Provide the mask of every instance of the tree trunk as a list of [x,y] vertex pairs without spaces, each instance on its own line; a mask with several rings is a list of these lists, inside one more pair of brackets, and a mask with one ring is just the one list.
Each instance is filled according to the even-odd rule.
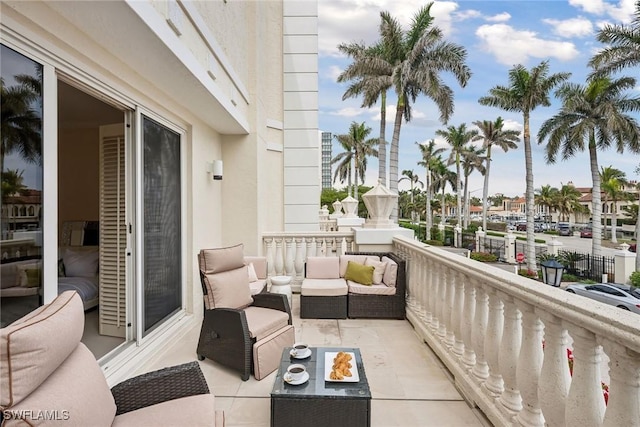
[[425,180],[426,192],[425,220],[426,226],[425,236],[425,240],[431,240],[431,229],[433,221],[432,218],[431,195],[431,181],[430,177],[431,173],[427,165],[427,171]]
[[[394,129],[389,156],[389,170],[390,168],[389,188],[392,193],[398,194],[398,159],[399,141],[403,111],[403,106],[402,97],[400,97],[398,101],[394,125]],[[398,218],[398,205],[397,202],[392,211],[390,219],[397,224]]]
[[487,227],[487,214],[488,206],[487,208],[488,196],[488,191],[489,177],[491,161],[491,150],[492,144],[488,144],[487,149],[486,169],[484,178],[483,191],[483,200],[482,223],[482,228],[486,233]]
[[378,152],[379,174],[379,182],[388,188],[386,173],[386,113],[386,91],[383,91],[381,95],[381,110],[380,131]]
[[[607,222],[607,214],[604,210],[602,213],[603,224],[603,228],[604,232],[603,231],[603,236],[606,240],[607,236],[607,232],[606,230]],[[605,193],[604,198],[604,203],[608,208],[608,195],[609,194]]]
[[464,203],[465,207],[464,212],[464,225],[463,229],[467,229],[469,225],[469,221],[470,215],[469,216],[470,203],[469,199],[468,182],[468,175],[465,175],[464,180]]
[[[358,160],[357,156],[354,156],[354,196],[353,196],[355,200],[358,200],[358,177],[359,179],[358,170]],[[356,211],[356,217],[357,215],[357,209]]]
[[[639,239],[640,241],[640,209],[639,209],[637,217],[635,230],[636,248],[636,271],[640,271],[640,250],[639,252],[637,245]],[[640,205],[640,197],[639,199],[639,207]]]
[[611,242],[614,243],[618,243],[616,234],[617,230],[617,201],[615,197],[614,196],[613,202],[613,206],[611,212]]
[[530,127],[529,112],[524,112],[524,138],[525,163],[526,177],[526,191],[525,195],[526,205],[526,222],[527,226],[526,235],[526,259],[527,269],[531,271],[537,271],[536,260],[534,226],[534,211],[535,207],[534,198],[534,182],[532,162],[532,155],[530,137]]
[[590,158],[590,165],[593,185],[592,186],[592,254],[595,258],[601,256],[602,224],[602,215],[601,192],[600,176],[598,168],[597,154],[597,150],[595,142],[595,137],[592,132],[590,136],[589,150]]
[[462,227],[462,216],[461,199],[461,195],[460,190],[461,192],[460,169],[460,155],[458,151],[456,154],[456,169],[457,177],[456,175],[457,186],[456,184],[457,189],[456,193],[457,197],[456,203],[457,211],[457,226]]

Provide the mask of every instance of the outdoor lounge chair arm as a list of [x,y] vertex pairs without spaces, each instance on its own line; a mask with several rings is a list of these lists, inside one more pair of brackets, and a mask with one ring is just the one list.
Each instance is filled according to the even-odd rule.
[[184,364],[158,370],[126,380],[116,385],[111,389],[117,408],[117,415],[132,411],[159,403],[188,396],[211,393],[198,363],[194,361]]
[[253,296],[254,301],[252,305],[258,307],[274,309],[288,313],[289,317],[289,324],[292,324],[292,319],[291,312],[287,297],[286,295],[282,294],[260,293]]

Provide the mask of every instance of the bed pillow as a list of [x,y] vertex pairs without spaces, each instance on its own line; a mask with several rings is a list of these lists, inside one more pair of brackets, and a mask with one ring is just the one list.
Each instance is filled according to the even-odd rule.
[[35,287],[39,287],[41,284],[42,270],[41,265],[37,264],[25,264],[17,266],[18,285],[22,287],[30,288]]
[[368,266],[351,261],[348,261],[347,267],[344,278],[346,279],[360,284],[369,286],[373,284],[373,278],[375,267],[373,266]]
[[88,250],[86,247],[76,249],[69,247],[64,251],[63,258],[65,274],[68,277],[94,277],[98,274],[99,258],[99,251],[97,247]]

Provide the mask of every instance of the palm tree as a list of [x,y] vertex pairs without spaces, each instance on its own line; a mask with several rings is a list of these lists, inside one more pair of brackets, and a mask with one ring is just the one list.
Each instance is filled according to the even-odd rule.
[[470,144],[465,147],[461,153],[462,158],[461,162],[464,178],[464,199],[465,203],[464,212],[465,212],[464,219],[464,229],[469,228],[470,218],[470,195],[468,187],[468,179],[472,172],[476,170],[480,172],[483,176],[486,172],[485,166],[483,164],[486,158],[482,155],[486,152],[483,147],[476,148]]
[[434,185],[434,192],[441,192],[441,222],[444,223],[445,219],[445,197],[446,187],[448,183],[452,187],[453,191],[456,191],[458,187],[457,183],[458,181],[456,173],[448,169],[442,158],[438,156],[432,159],[431,171],[433,172],[434,178],[433,187]]
[[[609,200],[612,200],[611,219],[611,243],[617,243],[616,229],[617,225],[617,202],[620,200],[630,200],[629,193],[623,190],[624,186],[629,183],[624,172],[611,166],[604,168],[602,168],[600,173],[601,185],[605,198],[605,205],[608,205]],[[604,223],[606,228],[606,215],[603,214]]]
[[[398,183],[398,163],[399,143],[402,120],[410,123],[412,116],[411,105],[419,95],[425,95],[436,103],[440,113],[440,119],[443,123],[447,122],[454,109],[453,91],[440,77],[440,72],[450,72],[461,86],[465,86],[471,74],[469,68],[465,63],[467,52],[462,46],[444,41],[442,31],[433,25],[433,18],[430,13],[433,2],[423,7],[414,15],[411,26],[407,32],[403,31],[398,21],[385,11],[381,12],[381,23],[380,28],[381,42],[388,55],[389,63],[393,65],[392,79],[397,101],[393,135],[389,151],[390,191],[397,193]],[[397,212],[392,212],[392,219],[397,219]]]
[[417,183],[424,189],[424,182],[420,181],[419,176],[415,174],[413,170],[403,170],[402,173],[403,177],[399,179],[399,182],[407,179],[410,183],[410,202],[412,207],[411,216],[411,221],[415,221],[414,189],[414,187]]
[[635,87],[637,81],[629,76],[613,80],[606,76],[590,79],[586,85],[565,84],[556,92],[562,101],[562,107],[558,113],[543,123],[538,134],[538,142],[543,143],[547,138],[546,155],[547,163],[554,163],[560,151],[563,160],[572,157],[578,152],[587,149],[589,153],[592,182],[592,225],[593,229],[592,252],[594,256],[601,256],[602,223],[601,186],[598,166],[597,151],[614,145],[619,153],[623,153],[625,147],[634,152],[640,151],[640,130],[636,118],[626,113],[640,111],[640,97],[630,98],[624,92]]
[[337,82],[353,81],[343,95],[343,100],[362,95],[363,97],[362,107],[368,108],[376,104],[379,98],[381,103],[380,112],[380,131],[378,147],[379,181],[386,185],[386,163],[387,159],[386,152],[386,93],[392,86],[392,68],[387,59],[384,47],[381,43],[369,47],[356,43],[338,45],[338,49],[355,60],[338,76]]
[[473,141],[482,140],[484,149],[486,147],[486,162],[483,189],[483,201],[482,224],[483,230],[487,230],[487,213],[488,193],[489,179],[491,160],[491,149],[494,144],[505,152],[511,149],[516,149],[519,138],[520,132],[513,130],[507,130],[503,129],[504,123],[502,118],[498,117],[494,122],[487,120],[473,122],[473,124],[479,128],[479,134],[471,140]]
[[619,71],[625,68],[638,66],[640,63],[640,1],[635,1],[635,9],[634,18],[629,25],[614,25],[608,24],[599,30],[596,37],[598,41],[609,45],[599,52],[590,60],[589,65],[595,68],[597,75],[604,75]]
[[351,188],[351,164],[353,161],[354,191],[354,198],[358,201],[358,181],[364,183],[367,161],[367,156],[377,156],[377,151],[373,147],[378,141],[375,139],[366,139],[371,132],[371,128],[367,127],[364,122],[358,123],[354,121],[351,123],[348,134],[336,135],[336,138],[345,151],[335,156],[331,163],[335,163],[340,162],[334,174],[334,182],[338,175],[343,183],[345,174],[348,174],[349,186]]
[[431,203],[431,198],[433,189],[432,168],[434,165],[434,160],[446,150],[443,148],[436,148],[435,140],[431,139],[426,145],[416,142],[421,152],[422,160],[418,162],[418,165],[424,167],[426,171],[425,185],[426,189],[426,209],[425,213],[426,221],[426,229],[425,240],[431,240],[431,229],[433,225],[433,217]]
[[545,211],[545,223],[549,224],[548,223],[548,219],[550,215],[550,209],[556,207],[556,194],[558,191],[558,189],[549,185],[544,185],[539,189],[538,189],[534,199],[536,205],[543,207]]
[[564,184],[554,195],[554,204],[558,209],[562,220],[569,220],[569,217],[572,212],[581,210],[582,207],[579,202],[581,194],[572,184]]
[[479,104],[497,107],[507,111],[518,112],[522,113],[524,130],[523,137],[525,156],[526,184],[525,201],[526,199],[527,236],[526,249],[527,269],[536,271],[536,261],[534,241],[534,192],[531,145],[530,138],[530,114],[537,106],[550,106],[549,92],[569,77],[570,73],[557,73],[549,75],[549,62],[545,61],[529,70],[519,64],[509,70],[509,86],[496,86],[490,90],[490,95],[479,98]]
[[[458,126],[459,127],[450,126],[445,130],[437,130],[436,135],[443,137],[451,147],[450,155],[448,160],[448,164],[456,164],[456,175],[460,180],[461,176],[461,156],[467,144],[478,134],[478,130],[467,130],[465,122]],[[462,212],[460,186],[459,182],[456,186],[457,190],[457,215],[458,225],[462,226]]]

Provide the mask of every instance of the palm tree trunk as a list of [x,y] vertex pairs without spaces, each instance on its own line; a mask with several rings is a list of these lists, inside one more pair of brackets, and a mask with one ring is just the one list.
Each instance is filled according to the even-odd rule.
[[601,256],[602,224],[601,188],[597,157],[597,150],[595,142],[595,137],[592,132],[590,136],[589,150],[590,158],[590,165],[593,185],[592,188],[592,254],[594,257]]
[[525,195],[526,207],[526,221],[527,225],[526,236],[526,257],[527,269],[533,271],[537,271],[536,264],[535,239],[534,230],[534,211],[535,207],[534,200],[534,182],[532,162],[532,155],[530,139],[530,129],[529,112],[524,112],[524,144],[525,158],[526,180],[526,191]]
[[[638,251],[637,246],[638,240],[640,240],[640,209],[639,209],[636,221],[635,233],[636,243],[636,271],[640,271],[640,251]],[[639,207],[640,205],[640,196],[639,198]]]
[[[398,101],[394,125],[394,129],[389,156],[389,167],[390,171],[389,188],[392,193],[398,194],[398,162],[399,140],[403,111],[403,102],[401,96]],[[390,219],[397,224],[398,216],[398,205],[393,208]]]
[[613,199],[613,205],[611,213],[611,242],[614,243],[618,243],[616,234],[617,230],[617,201],[615,197]]
[[426,199],[425,214],[426,216],[425,221],[426,225],[425,236],[425,240],[431,240],[431,229],[433,221],[432,220],[431,194],[431,181],[430,177],[431,173],[427,166],[427,171],[425,180],[426,192]]
[[[603,233],[605,240],[607,237],[606,227],[607,223],[607,214],[604,210],[602,213],[603,225],[604,232]],[[605,191],[604,199],[604,203],[608,208],[608,195]]]
[[[358,176],[359,178],[358,171],[358,166],[359,162],[357,156],[354,156],[354,199],[358,201]],[[356,217],[357,215],[357,209],[356,211]]]
[[491,161],[491,144],[489,144],[487,148],[486,170],[485,172],[483,188],[483,201],[482,224],[482,228],[486,233],[487,227],[487,213],[488,191],[489,177]]
[[352,194],[352,168],[351,163],[349,163],[348,180],[348,196],[351,196]]
[[381,112],[379,144],[378,151],[379,173],[379,182],[383,184],[386,188],[387,184],[386,171],[386,129],[386,91],[383,91],[381,95]]
[[460,171],[460,154],[456,152],[456,169],[457,177],[456,175],[457,185],[457,189],[456,193],[457,197],[456,203],[457,211],[457,225],[461,227],[462,225],[462,212],[461,199],[461,195],[460,190],[461,192]]
[[464,199],[465,203],[464,222],[464,229],[467,229],[469,225],[469,218],[470,218],[469,214],[470,204],[469,200],[468,181],[468,175],[465,175],[464,182]]

